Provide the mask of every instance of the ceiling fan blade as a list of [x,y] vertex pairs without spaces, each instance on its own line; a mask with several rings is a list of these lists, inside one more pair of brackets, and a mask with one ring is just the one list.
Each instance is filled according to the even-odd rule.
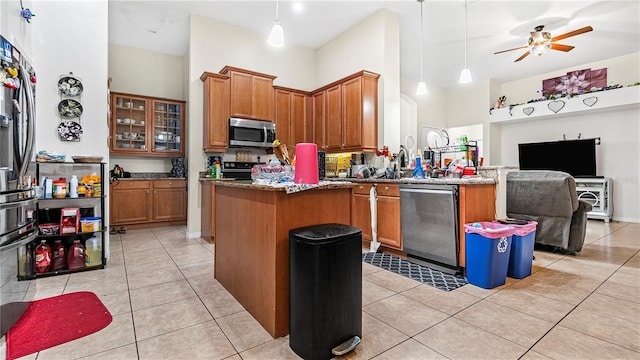
[[551,45],[551,49],[556,50],[567,52],[573,49],[575,47],[573,46],[559,44],[553,43]]
[[523,59],[531,53],[528,51],[524,53],[524,54],[514,61],[515,62],[521,61]]
[[526,44],[525,46],[523,46],[519,47],[506,50],[499,51],[494,53],[495,54],[503,53],[506,52],[520,49],[527,48]]
[[553,42],[564,39],[584,33],[592,31],[594,29],[590,26],[587,26],[580,29],[575,30],[561,35],[556,36],[551,39],[552,41]]

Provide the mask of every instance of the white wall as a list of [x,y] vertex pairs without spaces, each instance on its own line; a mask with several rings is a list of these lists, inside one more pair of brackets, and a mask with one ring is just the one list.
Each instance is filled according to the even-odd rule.
[[[20,15],[21,8],[20,1],[14,1],[0,0],[0,34],[20,50],[26,54],[31,58],[33,54],[32,38],[33,30],[33,24],[28,23]],[[23,0],[23,6],[32,10],[33,14],[39,12],[38,4],[34,4],[34,1],[28,0]]]
[[[120,45],[110,44],[109,49],[108,65],[109,75],[112,79],[111,91],[180,100],[186,100],[187,98],[184,93],[184,70],[183,57],[176,56],[135,48]],[[151,172],[166,173],[170,172],[172,166],[169,158],[134,157],[128,156],[112,156],[109,163],[109,169],[117,164],[127,171],[134,172]]]
[[[33,59],[37,74],[37,88],[36,105],[37,115],[36,138],[36,150],[46,150],[66,154],[69,162],[72,155],[89,155],[102,156],[105,162],[109,162],[108,138],[107,73],[108,49],[107,0],[93,1],[38,1],[32,9],[37,16],[32,19],[33,43]],[[85,131],[79,142],[68,142],[60,140],[56,130],[61,121],[57,108],[61,97],[57,89],[57,83],[61,76],[71,72],[82,80],[84,91],[78,99],[83,107],[83,113],[79,121]],[[102,189],[108,196],[108,185]],[[104,221],[108,225],[108,211]],[[107,210],[109,197],[105,199]],[[105,233],[107,244],[109,234]],[[73,19],[73,21],[65,21],[61,19]]]
[[397,151],[402,141],[400,134],[400,79],[399,56],[399,21],[397,15],[384,8],[339,35],[326,44],[317,49],[317,86],[326,85],[343,77],[364,69],[375,72],[381,75],[378,85],[379,98],[378,105],[378,146],[386,145],[393,151]]
[[[622,221],[640,222],[640,108],[636,105],[634,108],[614,109],[608,112],[586,113],[579,115],[535,120],[514,124],[491,125],[501,133],[492,131],[492,142],[497,138],[501,138],[499,149],[502,165],[518,165],[517,143],[561,140],[565,133],[568,139],[575,139],[580,132],[583,138],[601,137],[602,144],[596,147],[598,175],[613,178],[613,218]],[[604,67],[608,68],[608,82],[613,84],[618,83],[625,86],[640,80],[640,54],[636,53],[625,56],[613,58],[579,66],[569,69],[502,84],[502,93],[515,102],[525,102],[534,97],[533,90],[541,87],[542,80],[563,74],[570,70],[589,68],[595,69]]]
[[446,121],[447,127],[455,127],[478,124],[484,122],[488,115],[490,101],[489,97],[490,91],[490,80],[479,80],[454,89],[447,89],[445,102],[446,110]]
[[416,147],[422,149],[428,145],[421,140],[420,129],[424,126],[441,129],[447,128],[446,119],[446,109],[445,105],[446,89],[427,84],[429,94],[416,96],[417,82],[411,79],[403,77],[401,83],[401,93],[405,96],[414,100],[417,106],[417,119],[415,123],[416,128],[411,130],[415,134],[414,137],[418,143]]
[[312,90],[316,88],[315,69],[316,65],[315,50],[287,44],[282,48],[272,48],[266,42],[266,34],[259,34],[237,27],[198,16],[191,16],[189,53],[188,57],[189,67],[188,74],[189,92],[187,138],[189,188],[188,201],[188,228],[189,236],[200,236],[200,189],[197,172],[205,170],[206,157],[202,150],[203,132],[203,86],[199,78],[204,71],[217,72],[227,65],[243,68],[277,76],[273,84],[305,90]]

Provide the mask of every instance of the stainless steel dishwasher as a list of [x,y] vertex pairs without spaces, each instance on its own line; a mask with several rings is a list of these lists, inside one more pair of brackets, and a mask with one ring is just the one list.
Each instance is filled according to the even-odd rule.
[[403,246],[409,261],[452,274],[457,274],[461,272],[458,261],[459,248],[458,203],[458,185],[420,184],[400,184],[401,219]]

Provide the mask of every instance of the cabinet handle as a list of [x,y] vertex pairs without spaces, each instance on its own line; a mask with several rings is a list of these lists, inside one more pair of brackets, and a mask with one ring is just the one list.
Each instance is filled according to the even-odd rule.
[[130,182],[129,185],[132,186],[133,184],[134,183]]
[[149,190],[146,190],[146,193],[149,194]]
[[169,184],[172,185],[172,182],[170,180]]
[[362,189],[364,188],[361,184],[359,188]]
[[154,194],[157,194],[157,191],[154,191]]
[[385,190],[389,190],[389,187],[387,186],[385,186]]

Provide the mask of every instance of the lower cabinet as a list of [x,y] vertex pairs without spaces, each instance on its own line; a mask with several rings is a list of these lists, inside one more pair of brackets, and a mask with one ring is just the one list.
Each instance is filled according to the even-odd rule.
[[215,192],[216,188],[212,181],[208,180],[200,180],[201,188],[201,237],[204,239],[214,241],[215,239]]
[[166,223],[185,223],[187,214],[187,188],[186,179],[174,179],[142,180],[122,179],[111,184],[110,191],[110,217],[112,225],[162,225]]
[[[400,221],[400,208],[399,185],[393,184],[376,184],[377,198],[377,216],[376,218],[377,240],[385,247],[396,250],[402,250],[401,224]],[[352,196],[352,225],[361,229],[362,231],[363,242],[368,243],[372,241],[370,195],[370,189],[375,184],[359,184],[353,189]]]

